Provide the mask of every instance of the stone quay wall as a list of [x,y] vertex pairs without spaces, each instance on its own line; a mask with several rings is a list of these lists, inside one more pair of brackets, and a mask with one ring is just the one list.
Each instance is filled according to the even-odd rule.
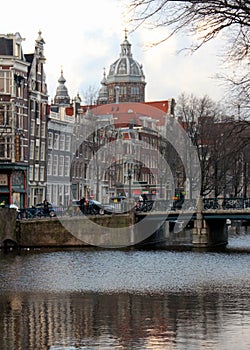
[[[103,246],[125,246],[130,244],[133,238],[132,229],[134,220],[131,215],[99,216],[94,216],[90,218],[85,216],[59,218],[47,218],[23,220],[16,220],[16,213],[14,209],[9,209],[5,208],[0,210],[0,248],[13,245],[21,248],[30,247],[68,247],[96,245]],[[110,234],[110,228],[112,229]]]

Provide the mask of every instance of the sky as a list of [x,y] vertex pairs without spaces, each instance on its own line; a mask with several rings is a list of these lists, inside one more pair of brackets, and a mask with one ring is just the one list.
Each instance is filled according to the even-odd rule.
[[45,42],[44,51],[46,59],[45,72],[50,99],[54,98],[62,69],[70,97],[73,98],[79,93],[82,98],[89,88],[99,89],[103,74],[103,68],[108,73],[110,65],[119,58],[120,50],[120,45],[124,39],[124,29],[128,29],[128,39],[132,46],[132,53],[135,60],[142,64],[146,82],[145,101],[152,101],[173,98],[177,99],[180,93],[193,94],[199,97],[207,95],[215,101],[220,100],[223,96],[223,88],[215,77],[220,70],[221,59],[218,54],[222,44],[219,39],[208,44],[193,55],[183,52],[178,54],[179,50],[187,46],[187,39],[179,35],[156,47],[150,47],[150,43],[158,40],[162,32],[143,28],[133,31],[123,0],[72,0],[68,2],[44,0],[38,3],[31,0],[12,0],[11,6],[1,10],[1,14],[6,13],[1,16],[0,29],[0,34],[14,33],[18,32],[25,40],[22,45],[24,53],[33,53],[39,29]]

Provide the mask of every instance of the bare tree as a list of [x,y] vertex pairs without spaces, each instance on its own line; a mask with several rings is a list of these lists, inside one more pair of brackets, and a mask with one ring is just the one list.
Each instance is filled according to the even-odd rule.
[[249,115],[250,79],[249,67],[250,57],[250,2],[242,0],[221,0],[211,1],[197,0],[191,1],[181,0],[177,1],[165,0],[130,0],[129,7],[131,11],[132,21],[135,25],[135,28],[147,24],[152,28],[157,28],[162,27],[166,28],[166,34],[152,45],[157,45],[167,40],[175,34],[180,33],[187,35],[193,39],[190,47],[182,49],[190,49],[193,53],[207,42],[215,38],[219,33],[223,33],[224,44],[221,53],[224,58],[224,66],[233,63],[233,73],[220,74],[218,77],[227,82],[230,90],[230,99],[235,98],[236,100],[235,105],[241,105],[242,115],[245,110]]
[[148,22],[154,27],[166,27],[170,29],[170,33],[155,44],[165,41],[174,34],[180,32],[187,32],[194,35],[198,39],[192,48],[194,50],[198,49],[201,45],[217,36],[222,31],[230,28],[230,39],[233,35],[232,43],[234,48],[234,55],[242,59],[249,56],[249,37],[250,15],[250,5],[249,1],[231,0],[206,1],[202,0],[187,1],[183,0],[176,1],[166,0],[131,0],[130,4],[130,8],[134,13],[132,20],[139,26],[143,23]]
[[83,95],[84,103],[89,106],[95,105],[97,100],[98,94],[98,88],[95,86],[91,85],[81,94]]
[[242,192],[243,187],[249,182],[249,177],[247,171],[249,167],[249,156],[247,159],[247,146],[249,148],[250,124],[224,116],[222,108],[219,104],[214,102],[207,96],[198,98],[191,94],[189,96],[183,93],[177,100],[176,111],[180,121],[187,132],[196,148],[200,164],[201,172],[201,195],[205,196],[213,192],[216,197],[219,195],[234,194],[235,196]]

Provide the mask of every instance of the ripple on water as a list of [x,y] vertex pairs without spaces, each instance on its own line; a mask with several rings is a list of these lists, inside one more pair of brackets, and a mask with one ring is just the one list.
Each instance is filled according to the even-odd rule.
[[119,293],[123,292],[140,293],[162,293],[171,292],[178,293],[199,291],[208,292],[215,292],[219,290],[223,290],[228,293],[232,293],[236,290],[243,293],[250,293],[250,256],[245,254],[202,253],[186,252],[154,251],[119,251],[113,250],[96,251],[67,251],[20,255],[4,259],[1,263],[0,280],[1,292],[10,291],[79,292]]

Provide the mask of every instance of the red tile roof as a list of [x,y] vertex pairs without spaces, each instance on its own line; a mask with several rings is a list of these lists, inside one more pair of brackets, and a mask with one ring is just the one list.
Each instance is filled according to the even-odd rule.
[[165,124],[165,116],[168,111],[169,103],[166,99],[166,101],[160,101],[140,103],[134,103],[136,102],[128,103],[110,104],[100,105],[91,109],[91,112],[97,115],[112,115],[116,119],[115,124],[120,125],[126,126],[129,124],[134,123],[140,126],[142,123],[140,117],[146,116],[151,118],[157,120],[157,125],[161,125]]

